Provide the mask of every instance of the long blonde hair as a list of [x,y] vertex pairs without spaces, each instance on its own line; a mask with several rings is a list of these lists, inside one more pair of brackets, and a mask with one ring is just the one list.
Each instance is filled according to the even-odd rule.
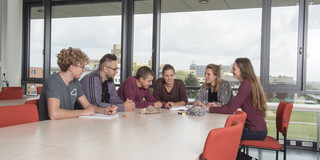
[[213,64],[209,64],[206,66],[206,70],[208,69],[212,70],[213,73],[216,77],[217,78],[215,82],[214,86],[211,85],[211,83],[206,83],[205,81],[205,88],[208,89],[212,87],[213,87],[213,91],[213,92],[217,92],[219,89],[221,85],[221,72],[222,66],[220,65]]
[[250,60],[247,58],[237,58],[235,61],[241,72],[243,79],[248,79],[250,82],[252,90],[252,95],[253,95],[252,99],[252,103],[253,107],[260,111],[265,118],[266,116],[266,111],[267,107],[266,102],[266,98],[265,98],[263,89],[260,82],[257,78],[254,72],[253,67]]

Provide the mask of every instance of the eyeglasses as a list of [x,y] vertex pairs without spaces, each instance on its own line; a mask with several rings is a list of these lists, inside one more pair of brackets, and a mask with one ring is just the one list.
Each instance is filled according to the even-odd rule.
[[85,66],[78,66],[74,65],[75,67],[79,67],[83,69],[85,69]]
[[117,67],[115,68],[109,67],[111,66],[105,66],[115,71],[117,71]]

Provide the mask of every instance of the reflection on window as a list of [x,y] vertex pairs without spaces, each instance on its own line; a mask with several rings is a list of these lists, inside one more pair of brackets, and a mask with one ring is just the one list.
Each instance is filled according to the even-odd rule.
[[308,29],[308,33],[307,60],[307,82],[306,86],[307,90],[320,90],[320,85],[319,64],[320,55],[319,52],[320,48],[319,44],[320,38],[320,5],[319,1],[318,3],[313,2],[309,7]]
[[[59,72],[56,55],[60,52],[61,49],[70,47],[79,48],[88,56],[90,60],[88,65],[86,65],[86,71],[81,75],[83,76],[93,71],[98,69],[100,59],[107,53],[115,54],[118,58],[117,63],[119,69],[121,66],[121,29],[121,2],[109,2],[107,3],[95,3],[76,5],[53,6],[52,11],[52,30],[51,65],[51,74],[54,73]],[[118,72],[114,79],[120,78],[120,72]]]
[[176,8],[169,6],[173,3],[181,3],[177,0],[164,0],[162,4],[161,29],[161,35],[160,64],[170,64],[175,67],[177,74],[177,78],[181,77],[185,77],[189,75],[194,75],[199,83],[189,84],[193,86],[198,86],[204,84],[204,75],[205,67],[211,63],[223,65],[222,74],[222,78],[230,82],[233,88],[237,88],[239,84],[238,80],[233,78],[231,71],[232,65],[236,58],[241,57],[248,57],[252,62],[256,73],[259,77],[260,72],[261,20],[262,9],[260,4],[254,7],[250,6],[234,9],[226,8],[223,10],[214,10],[213,6],[214,2],[207,6],[194,4],[190,0],[190,4],[185,4],[191,7],[191,9],[184,8],[183,5]]
[[296,85],[297,77],[297,53],[298,31],[298,18],[299,6],[286,6],[284,7],[272,7],[271,24],[271,29],[270,52],[270,67],[269,84]]
[[42,87],[42,84],[28,83],[26,85],[26,94],[29,95],[37,95],[37,87]]

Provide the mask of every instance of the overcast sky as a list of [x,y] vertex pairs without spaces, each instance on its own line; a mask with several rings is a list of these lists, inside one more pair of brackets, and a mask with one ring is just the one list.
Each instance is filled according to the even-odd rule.
[[[259,9],[244,9],[216,11],[177,13],[170,13],[162,14],[160,53],[161,60],[161,64],[170,63],[177,69],[188,69],[193,60],[200,65],[205,65],[211,63],[226,65],[231,65],[237,57],[246,57],[250,58],[254,66],[256,74],[260,74],[261,25],[261,8]],[[121,44],[121,16],[101,16],[99,17],[87,17],[71,18],[53,19],[52,24],[52,66],[57,66],[55,55],[63,48],[70,46],[80,48],[88,55],[90,59],[100,59],[105,53],[110,53],[114,44]],[[270,50],[271,56],[270,74],[273,76],[284,76],[296,77],[297,51],[298,6],[291,7],[280,7],[272,9],[272,17],[271,46]],[[151,56],[152,40],[152,15],[135,15],[134,48],[134,55],[137,61],[147,63]],[[320,77],[315,68],[319,68],[317,64],[320,57],[319,52],[320,48],[318,44],[320,35],[320,6],[311,6],[310,9],[309,25],[310,23],[308,42],[308,68],[311,68],[307,74],[308,80],[313,80],[320,81]],[[43,20],[33,20],[31,28],[31,53],[34,58],[31,59],[31,65],[37,67],[42,66],[41,53],[43,46]]]

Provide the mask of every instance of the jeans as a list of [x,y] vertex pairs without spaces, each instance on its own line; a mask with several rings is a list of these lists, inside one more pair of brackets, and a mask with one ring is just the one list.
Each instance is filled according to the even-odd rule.
[[244,127],[242,135],[241,140],[258,140],[262,141],[266,138],[267,134],[267,130],[263,131],[253,131],[248,128],[249,127],[244,126]]

